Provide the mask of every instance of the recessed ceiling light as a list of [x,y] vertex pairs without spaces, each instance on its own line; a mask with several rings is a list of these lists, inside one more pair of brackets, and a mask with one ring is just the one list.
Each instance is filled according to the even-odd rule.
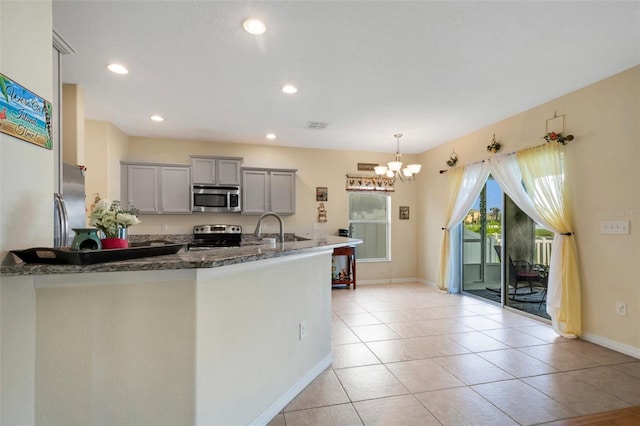
[[272,133],[268,133],[265,137],[266,137],[266,139],[272,140],[276,139],[276,135]]
[[263,22],[255,18],[251,18],[244,21],[243,24],[244,29],[249,33],[253,35],[259,35],[263,34],[266,30],[266,26]]
[[282,87],[282,91],[287,94],[293,94],[297,92],[298,90],[295,86],[288,84]]
[[120,64],[115,63],[107,64],[107,68],[112,72],[117,74],[124,75],[128,74],[128,69],[124,66]]
[[158,115],[154,115],[150,116],[151,121],[160,122],[164,121],[164,118],[162,116]]

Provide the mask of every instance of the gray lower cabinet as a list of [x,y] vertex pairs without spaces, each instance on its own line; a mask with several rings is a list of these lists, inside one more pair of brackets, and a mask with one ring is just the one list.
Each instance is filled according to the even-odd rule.
[[295,214],[295,188],[296,170],[291,169],[242,168],[242,214],[247,215],[259,215],[269,211],[284,215],[291,215]]
[[168,164],[126,163],[122,162],[122,202],[130,201],[144,214],[191,214],[191,184],[190,165]]

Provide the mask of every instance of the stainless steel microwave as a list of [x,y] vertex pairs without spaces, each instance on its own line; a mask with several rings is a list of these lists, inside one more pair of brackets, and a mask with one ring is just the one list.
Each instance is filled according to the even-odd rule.
[[228,213],[241,211],[240,198],[240,186],[220,186],[198,185],[193,185],[192,192],[192,212],[224,212]]

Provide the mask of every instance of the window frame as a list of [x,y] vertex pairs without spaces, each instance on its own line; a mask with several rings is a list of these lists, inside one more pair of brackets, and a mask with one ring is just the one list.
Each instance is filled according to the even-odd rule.
[[[391,196],[387,193],[372,193],[360,191],[349,191],[348,208],[348,227],[352,238],[359,238],[353,235],[353,229],[352,224],[366,223],[373,224],[382,224],[386,225],[385,234],[386,243],[384,249],[385,253],[385,257],[369,258],[361,258],[357,255],[355,260],[359,263],[387,262],[391,261],[391,226],[392,222],[391,217]],[[386,209],[386,217],[384,220],[380,219],[351,219],[352,214],[351,209],[352,201],[351,199],[352,195],[375,197],[384,197]],[[356,250],[365,244],[364,239],[361,245],[356,246]]]

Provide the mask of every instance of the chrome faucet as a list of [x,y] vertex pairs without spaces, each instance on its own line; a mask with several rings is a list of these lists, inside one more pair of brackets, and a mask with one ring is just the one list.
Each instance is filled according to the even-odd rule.
[[254,235],[259,238],[261,237],[261,226],[263,221],[266,217],[273,216],[278,220],[280,228],[279,235],[280,233],[280,242],[284,244],[284,230],[283,219],[277,214],[273,212],[266,212],[260,216],[260,217],[255,230]]

